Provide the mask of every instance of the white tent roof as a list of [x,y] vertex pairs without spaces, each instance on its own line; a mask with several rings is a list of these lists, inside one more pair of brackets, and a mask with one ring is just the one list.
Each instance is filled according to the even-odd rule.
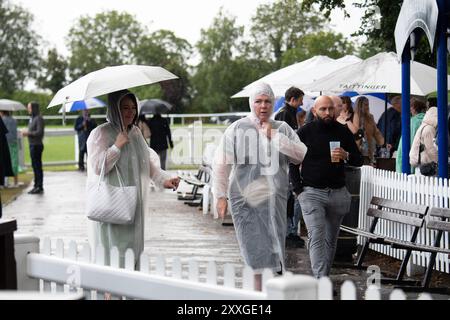
[[248,97],[251,90],[252,86],[259,82],[266,82],[271,86],[276,96],[284,96],[285,91],[292,86],[296,86],[303,89],[303,85],[310,83],[317,79],[345,66],[361,61],[361,59],[357,57],[348,55],[336,60],[328,57],[319,55],[295,64],[286,67],[271,73],[257,80],[246,86],[243,90],[232,96],[232,98],[244,97]]
[[[356,91],[360,93],[367,92],[394,93],[402,93],[402,80],[401,65],[398,61],[395,53],[390,52],[388,53],[380,53],[363,61],[339,69],[323,77],[308,85],[304,86],[304,90],[315,91],[332,91],[336,92],[349,91]],[[436,69],[418,62],[411,61],[411,94],[424,96],[437,90],[437,73]]]

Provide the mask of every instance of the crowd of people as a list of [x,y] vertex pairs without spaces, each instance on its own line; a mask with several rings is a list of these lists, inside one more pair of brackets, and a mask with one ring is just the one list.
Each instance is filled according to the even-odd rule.
[[[285,271],[285,248],[303,248],[306,241],[301,237],[303,221],[307,234],[306,243],[310,258],[312,274],[318,278],[329,275],[334,261],[338,236],[343,219],[350,211],[351,197],[346,187],[345,166],[358,167],[362,165],[377,166],[378,158],[389,158],[401,165],[401,96],[394,96],[391,100],[392,107],[387,109],[376,122],[370,110],[369,99],[365,96],[358,97],[354,102],[347,96],[319,96],[309,111],[301,109],[304,93],[300,88],[292,87],[285,92],[285,105],[273,116],[274,95],[269,85],[263,83],[254,87],[249,99],[251,114],[228,127],[217,149],[213,165],[213,189],[217,210],[222,218],[228,211],[233,219],[239,245],[244,261],[256,271],[255,281],[256,288],[260,289],[260,278],[258,271],[269,268],[281,274]],[[411,141],[410,162],[413,168],[421,168],[421,164],[437,161],[437,145],[436,141],[437,113],[436,107],[427,105],[421,99],[414,97],[411,101]]]

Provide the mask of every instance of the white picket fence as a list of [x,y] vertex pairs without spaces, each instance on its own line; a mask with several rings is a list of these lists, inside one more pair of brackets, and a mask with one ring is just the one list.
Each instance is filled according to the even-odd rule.
[[[433,207],[449,208],[450,200],[450,188],[448,179],[403,174],[374,168],[369,166],[362,166],[361,171],[360,204],[359,209],[359,227],[368,230],[371,222],[372,218],[367,217],[366,213],[372,197],[375,196],[391,200],[403,201],[414,204],[418,204]],[[393,222],[380,220],[375,231],[377,233],[403,240],[410,240],[412,232],[412,227]],[[400,249],[394,249],[388,246],[377,244],[371,244],[371,249],[398,259],[403,259],[405,252]],[[436,260],[435,269],[446,273],[450,273],[450,261],[448,255],[438,254]],[[434,233],[426,228],[422,228],[418,236],[417,243],[434,246]],[[421,266],[426,267],[431,253],[419,252],[413,252],[412,257],[412,263]],[[448,233],[444,233],[441,242],[442,247],[449,248],[449,242]],[[358,244],[363,244],[365,239],[358,236]]]
[[[139,270],[135,270],[133,250],[126,250],[124,268],[119,268],[119,255],[116,247],[111,250],[110,266],[105,265],[105,253],[103,247],[97,247],[94,255],[87,243],[79,245],[72,241],[67,245],[61,240],[51,242],[49,238],[44,239],[39,254],[39,237],[15,235],[15,248],[18,272],[18,290],[35,290],[48,297],[48,293],[71,294],[77,292],[86,299],[152,299],[189,300],[193,299],[210,300],[283,300],[287,299],[302,300],[333,300],[333,287],[329,278],[316,279],[307,275],[294,275],[290,273],[275,277],[269,269],[263,272],[263,292],[253,290],[254,273],[250,268],[244,268],[240,274],[231,264],[225,264],[221,273],[215,262],[209,261],[206,266],[200,266],[194,259],[182,263],[180,258],[165,260],[162,256],[151,260],[145,253],[140,256]],[[358,298],[355,285],[350,281],[345,281],[340,289],[342,300],[354,300]],[[380,289],[372,284],[363,295],[366,300],[381,300]],[[404,300],[407,296],[400,290],[393,290],[388,297],[392,300]],[[430,294],[419,295],[418,299],[431,299]]]

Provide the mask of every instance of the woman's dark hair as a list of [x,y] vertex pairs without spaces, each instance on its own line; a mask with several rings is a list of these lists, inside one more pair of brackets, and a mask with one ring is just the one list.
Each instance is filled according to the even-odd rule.
[[369,103],[369,102],[368,98],[364,96],[359,96],[355,102],[355,108],[358,115],[360,119],[363,118],[368,118],[370,115],[370,113],[365,114],[364,110],[363,105],[364,107],[364,103]]
[[435,97],[431,97],[427,99],[428,105],[428,107],[437,107],[437,98]]
[[36,101],[32,101],[28,103],[31,104],[32,113],[32,117],[36,116],[40,114],[39,103],[35,102]]
[[140,114],[138,117],[138,121],[141,121],[146,122],[146,119],[144,114]]
[[411,98],[411,106],[414,110],[416,114],[423,113],[425,113],[427,109],[426,103],[422,100],[417,98]]
[[352,106],[352,102],[350,98],[351,97],[345,96],[340,96],[341,100],[344,106],[347,106],[346,109],[348,111],[349,115],[348,119],[345,120],[349,120],[353,121],[354,113],[353,107]]

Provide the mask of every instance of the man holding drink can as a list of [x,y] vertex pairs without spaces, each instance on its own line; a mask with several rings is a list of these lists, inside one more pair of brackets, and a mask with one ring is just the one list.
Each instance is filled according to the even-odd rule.
[[345,174],[344,167],[346,163],[353,166],[359,166],[363,165],[363,159],[350,130],[335,120],[335,107],[331,98],[327,96],[320,96],[316,100],[312,109],[315,119],[298,130],[298,134],[301,140],[308,148],[300,170],[289,170],[294,186],[294,190],[298,196],[302,208],[304,221],[308,231],[308,245],[313,275],[318,278],[329,275],[334,258],[339,230],[343,219],[350,209],[351,197],[345,186]]

